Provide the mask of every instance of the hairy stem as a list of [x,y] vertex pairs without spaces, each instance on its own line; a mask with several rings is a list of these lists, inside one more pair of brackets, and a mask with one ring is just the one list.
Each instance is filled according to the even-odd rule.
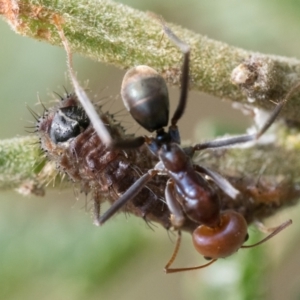
[[[16,33],[58,45],[62,45],[53,21],[54,17],[61,21],[65,34],[73,51],[78,52],[99,61],[110,63],[122,68],[128,68],[135,65],[142,64],[148,65],[156,69],[163,74],[169,83],[178,85],[180,81],[181,53],[170,42],[167,38],[163,38],[161,26],[151,13],[143,12],[131,8],[124,5],[107,0],[74,1],[70,0],[49,1],[45,0],[0,0],[0,12]],[[277,101],[283,97],[294,83],[300,76],[300,61],[294,59],[251,52],[217,41],[208,38],[175,25],[169,25],[179,37],[191,46],[191,71],[190,80],[192,89],[204,91],[213,95],[235,101],[246,102],[245,94],[250,101],[257,101],[254,105],[268,109],[272,107],[270,100]],[[298,120],[297,108],[300,104],[300,95],[289,102],[284,113],[289,119]]]
[[[70,0],[51,1],[47,0],[0,0],[0,12],[15,32],[56,45],[62,45],[53,20],[59,19],[72,50],[102,62],[110,63],[122,68],[127,68],[140,64],[148,65],[158,70],[172,84],[179,85],[182,53],[171,44],[167,38],[163,38],[161,26],[151,14],[138,11],[124,5],[107,0],[74,1]],[[224,98],[250,104],[254,106],[270,109],[274,107],[270,100],[278,101],[284,97],[300,76],[300,61],[293,59],[251,52],[212,40],[175,25],[169,25],[179,37],[191,46],[191,68],[190,81],[191,89],[200,90]],[[251,221],[257,217],[264,217],[270,215],[280,207],[293,203],[299,196],[298,188],[300,179],[299,152],[299,138],[297,133],[288,132],[276,134],[277,142],[263,147],[258,145],[245,149],[233,148],[217,151],[205,151],[200,162],[217,170],[222,170],[222,174],[231,180],[242,192],[245,197],[257,203],[247,220]],[[38,140],[34,137],[5,140],[0,143],[0,189],[16,188],[23,193],[43,194],[43,186],[55,179],[55,166],[43,160],[38,145],[32,145]],[[300,104],[300,97],[298,92],[286,105],[283,115],[290,120],[297,121]],[[243,210],[243,203],[237,201],[235,205],[228,202],[227,206],[236,205],[238,210]]]
[[[194,158],[194,162],[218,171],[224,176],[241,192],[241,197],[233,201],[220,191],[224,208],[233,208],[243,213],[249,223],[255,220],[267,217],[275,213],[280,208],[295,204],[300,195],[300,163],[299,159],[300,151],[300,134],[281,131],[276,135],[276,142],[265,145],[260,143],[248,148],[233,148],[201,151],[199,155]],[[51,163],[47,163],[42,159],[36,137],[23,138],[1,141],[0,146],[0,190],[14,188],[23,194],[35,194],[42,195],[47,184],[57,179],[57,172],[55,166]],[[62,184],[53,186],[61,190]],[[164,191],[160,191],[163,198]]]

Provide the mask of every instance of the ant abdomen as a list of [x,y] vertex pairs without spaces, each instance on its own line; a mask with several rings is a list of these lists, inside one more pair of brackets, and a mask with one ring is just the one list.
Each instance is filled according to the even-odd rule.
[[128,70],[123,79],[121,90],[121,95],[125,106],[135,120],[144,128],[150,132],[152,132],[168,125],[169,115],[169,101],[168,90],[164,79],[153,68],[143,65],[139,65]]
[[193,241],[195,249],[201,254],[205,257],[213,259],[223,258],[227,257],[231,255],[241,248],[247,237],[247,224],[245,218],[240,214],[232,210],[228,210],[221,213],[220,217],[220,221],[219,225],[214,227],[210,227],[203,225],[197,227],[193,233]]

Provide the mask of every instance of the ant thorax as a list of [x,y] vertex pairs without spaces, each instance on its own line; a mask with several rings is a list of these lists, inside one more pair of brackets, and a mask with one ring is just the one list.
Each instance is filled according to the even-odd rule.
[[[157,162],[157,158],[144,145],[137,149],[130,149],[124,150],[107,148],[96,133],[87,116],[78,101],[76,95],[72,93],[67,95],[55,106],[47,110],[39,119],[37,125],[37,131],[40,138],[41,147],[48,158],[55,163],[59,172],[64,173],[75,183],[79,183],[82,191],[86,194],[90,193],[96,206],[107,200],[112,203],[120,197],[137,179]],[[148,222],[157,222],[166,228],[170,228],[169,211],[163,199],[163,193],[167,178],[159,176],[147,185],[135,198],[121,209],[143,218]],[[131,135],[126,135],[124,128],[115,120],[112,114],[102,112],[101,107],[97,106],[97,110],[109,133],[115,138],[125,138]]]

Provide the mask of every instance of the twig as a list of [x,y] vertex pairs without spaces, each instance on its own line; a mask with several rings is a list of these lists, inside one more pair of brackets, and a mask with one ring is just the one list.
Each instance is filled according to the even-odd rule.
[[[163,74],[169,83],[178,85],[180,76],[181,54],[166,38],[161,39],[162,31],[160,26],[151,14],[139,11],[118,3],[107,0],[74,1],[70,0],[51,1],[41,0],[0,0],[0,13],[17,33],[57,45],[62,45],[53,22],[53,17],[59,18],[63,25],[63,29],[69,42],[73,52],[77,52],[102,62],[111,63],[122,68],[128,68],[134,65],[143,64],[151,66]],[[300,60],[251,52],[216,41],[174,25],[169,25],[175,33],[191,46],[192,59],[190,80],[192,89],[199,90],[224,98],[245,103],[247,101],[243,93],[235,84],[240,85],[250,100],[256,100],[255,106],[271,109],[272,105],[269,100],[278,101],[300,77]],[[284,113],[289,119],[298,120],[297,108],[300,104],[300,97],[294,97],[294,101],[290,101]]]
[[[97,60],[113,64],[125,69],[134,65],[145,64],[155,68],[172,84],[178,85],[180,76],[181,54],[166,38],[161,39],[161,27],[151,15],[108,0],[73,1],[69,0],[59,1],[33,0],[0,0],[0,13],[17,33],[57,45],[62,45],[53,22],[54,16],[61,20],[63,28],[72,50]],[[274,107],[270,100],[279,101],[300,77],[300,61],[293,59],[250,52],[205,37],[174,25],[169,25],[179,36],[191,46],[191,88],[232,100],[250,104],[245,98],[245,93],[249,100],[256,100],[252,105],[269,109]],[[276,142],[264,147],[259,145],[246,149],[233,148],[225,150],[205,152],[202,156],[201,162],[220,171],[237,186],[247,198],[254,200],[257,206],[251,206],[252,212],[246,220],[250,221],[255,217],[264,217],[270,215],[280,207],[291,204],[299,197],[298,189],[300,178],[299,135],[288,132],[275,135]],[[3,141],[0,145],[0,189],[17,188],[24,194],[29,193],[41,194],[45,185],[55,178],[55,166],[47,163],[42,159],[37,145],[33,146],[36,141],[36,137],[30,137]],[[288,119],[298,121],[300,97],[296,95],[288,103],[283,114]],[[245,209],[241,201],[234,204],[228,202],[227,206],[234,205],[240,210]]]

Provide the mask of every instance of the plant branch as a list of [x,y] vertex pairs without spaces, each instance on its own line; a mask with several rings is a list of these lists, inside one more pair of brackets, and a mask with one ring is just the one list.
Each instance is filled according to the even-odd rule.
[[[218,171],[230,181],[241,193],[241,197],[233,201],[223,193],[220,194],[224,208],[232,208],[243,213],[249,223],[255,220],[267,217],[277,212],[279,208],[295,204],[300,195],[300,159],[300,134],[282,130],[277,134],[275,143],[263,144],[257,144],[248,148],[232,148],[200,151],[200,155],[194,158],[194,162]],[[33,194],[42,195],[44,187],[49,183],[57,179],[57,172],[54,163],[46,163],[40,152],[36,137],[19,138],[0,142],[0,189],[16,188],[21,194]],[[61,184],[52,185],[56,188],[63,188]]]
[[[62,45],[53,22],[54,17],[60,19],[66,36],[73,51],[103,62],[110,63],[122,68],[128,68],[135,65],[142,64],[148,65],[156,69],[163,74],[169,83],[179,85],[180,79],[181,59],[182,55],[178,49],[171,44],[167,38],[162,38],[162,30],[160,25],[151,14],[139,11],[118,3],[107,0],[74,1],[70,0],[51,1],[45,0],[0,0],[0,12],[16,33],[51,43],[55,45]],[[192,89],[203,91],[219,97],[241,102],[248,103],[244,95],[251,101],[256,101],[255,106],[271,109],[272,105],[269,100],[277,101],[283,97],[294,83],[300,78],[300,60],[251,52],[222,43],[192,32],[175,25],[169,25],[179,37],[191,46],[192,57],[190,81]],[[288,103],[284,113],[287,118],[298,121],[298,116],[296,107],[300,107],[300,95]]]
[[[139,64],[150,65],[164,75],[168,82],[178,85],[180,81],[181,58],[182,54],[166,38],[162,38],[161,25],[148,13],[144,13],[111,1],[81,0],[77,1],[67,0],[62,1],[30,0],[0,0],[0,13],[17,33],[57,45],[62,45],[53,21],[54,17],[59,19],[72,50],[102,62],[111,63],[124,69]],[[245,93],[252,105],[269,109],[274,107],[269,100],[277,101],[283,98],[300,76],[300,61],[293,59],[250,52],[208,38],[174,25],[169,25],[176,34],[191,46],[191,88],[232,100],[250,104],[245,98]],[[199,161],[209,167],[219,170],[240,190],[245,198],[234,203],[225,199],[226,207],[234,207],[238,210],[246,209],[244,204],[247,199],[256,205],[249,207],[251,212],[247,218],[250,223],[255,217],[265,217],[272,214],[280,207],[292,204],[299,196],[300,167],[299,158],[299,135],[290,131],[286,133],[276,133],[276,142],[263,146],[257,144],[246,149],[234,148],[215,151],[204,151]],[[0,145],[0,189],[16,188],[23,193],[42,194],[44,186],[56,178],[55,166],[42,158],[38,145],[31,145],[37,141],[35,137],[28,137],[2,141]],[[288,102],[283,114],[286,118],[297,121],[300,104],[300,97],[296,95]]]

